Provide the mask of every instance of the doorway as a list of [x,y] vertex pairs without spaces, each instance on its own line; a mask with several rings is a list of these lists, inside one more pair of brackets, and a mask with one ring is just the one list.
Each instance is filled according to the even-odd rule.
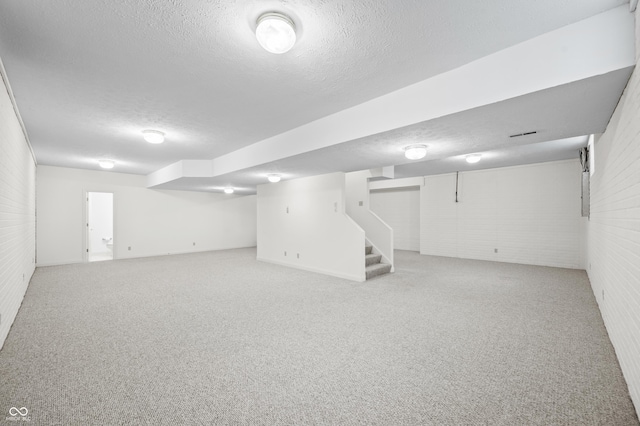
[[87,192],[87,259],[89,262],[110,260],[114,259],[113,250],[113,193],[97,192]]

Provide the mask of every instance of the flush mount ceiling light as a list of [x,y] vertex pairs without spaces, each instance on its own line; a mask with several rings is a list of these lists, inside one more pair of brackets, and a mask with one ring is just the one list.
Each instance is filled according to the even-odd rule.
[[296,37],[295,26],[292,20],[288,17],[282,14],[273,12],[263,14],[258,18],[256,30],[256,37],[260,45],[269,52],[276,54],[282,54],[290,50],[296,42]]
[[276,183],[280,181],[281,180],[281,176],[277,174],[271,174],[267,175],[269,182]]
[[471,164],[476,163],[480,161],[482,156],[481,154],[471,154],[466,156],[466,161]]
[[427,146],[422,144],[415,144],[413,145],[409,145],[404,148],[406,158],[412,160],[416,160],[424,158],[426,155],[427,150]]
[[101,168],[106,169],[111,169],[114,167],[115,163],[114,161],[110,160],[99,160],[98,163]]
[[144,139],[149,143],[155,144],[159,144],[164,142],[164,140],[165,135],[163,132],[155,130],[144,130],[142,131]]
[[228,187],[224,189],[224,193],[229,194],[235,193],[234,192],[234,188]]

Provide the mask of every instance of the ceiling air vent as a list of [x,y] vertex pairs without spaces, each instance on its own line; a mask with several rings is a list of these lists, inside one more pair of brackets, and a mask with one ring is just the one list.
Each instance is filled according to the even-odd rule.
[[538,132],[536,131],[529,131],[531,132],[527,132],[518,134],[510,135],[509,137],[511,138],[525,136],[535,134]]

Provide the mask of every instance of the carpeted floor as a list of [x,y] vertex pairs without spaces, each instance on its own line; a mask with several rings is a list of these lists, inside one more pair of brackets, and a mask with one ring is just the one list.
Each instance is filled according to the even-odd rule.
[[12,407],[27,407],[31,425],[179,424],[326,425],[635,425],[639,423],[584,271],[422,256],[409,252],[396,252],[396,273],[359,283],[258,262],[253,248],[226,251],[42,268],[36,271],[20,311],[0,355],[0,425]]

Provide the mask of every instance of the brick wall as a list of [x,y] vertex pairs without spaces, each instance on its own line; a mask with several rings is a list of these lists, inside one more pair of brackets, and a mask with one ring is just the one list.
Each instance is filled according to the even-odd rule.
[[584,269],[583,230],[585,220],[581,216],[581,169],[577,159],[571,160],[459,173],[458,202],[455,202],[456,174],[450,174],[425,177],[425,183],[421,190],[421,254]]
[[30,279],[35,269],[35,200],[36,168],[34,159],[12,102],[4,72],[0,63],[0,147],[0,349],[3,344],[23,299]]
[[370,209],[392,228],[394,233],[394,248],[400,250],[420,251],[419,231],[420,227],[420,192],[418,188],[415,188],[399,188],[391,190],[372,191],[370,195]]
[[637,411],[640,416],[640,74],[636,67],[604,134],[596,138],[594,157],[595,166],[591,181],[591,215],[587,227],[587,271],[607,329],[615,349]]

